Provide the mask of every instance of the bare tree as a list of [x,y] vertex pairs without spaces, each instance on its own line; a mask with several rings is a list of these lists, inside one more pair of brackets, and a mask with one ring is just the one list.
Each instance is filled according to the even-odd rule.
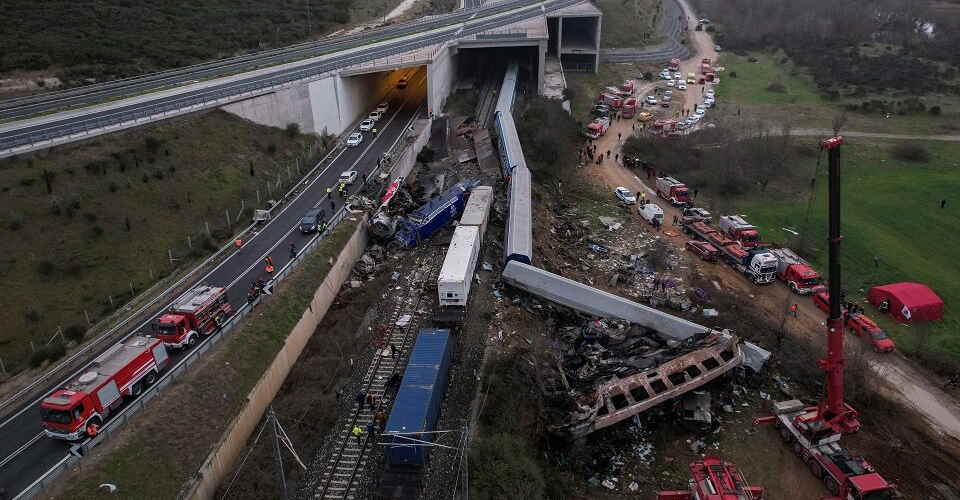
[[840,130],[843,128],[847,121],[847,113],[844,111],[835,116],[833,119],[832,126],[834,135],[836,136],[840,134]]

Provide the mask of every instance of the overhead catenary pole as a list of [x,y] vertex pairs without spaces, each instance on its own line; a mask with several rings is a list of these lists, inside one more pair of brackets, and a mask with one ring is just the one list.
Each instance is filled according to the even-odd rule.
[[286,500],[288,496],[282,457],[280,446],[279,425],[271,404],[268,408],[268,414],[273,423],[274,441],[274,449],[280,486],[281,499]]

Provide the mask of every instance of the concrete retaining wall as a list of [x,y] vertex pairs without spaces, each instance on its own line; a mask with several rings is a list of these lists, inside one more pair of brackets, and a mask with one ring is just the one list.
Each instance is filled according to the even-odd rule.
[[431,63],[427,65],[428,91],[428,113],[435,114],[440,114],[447,99],[450,94],[457,73],[456,60],[456,56],[453,52],[448,43],[442,49],[437,52]]
[[310,107],[310,94],[308,86],[296,86],[288,89],[283,89],[261,96],[229,104],[221,108],[226,111],[242,117],[257,124],[281,128],[290,123],[298,123],[302,131],[308,132],[314,130],[314,117]]
[[197,499],[212,499],[218,487],[231,473],[241,453],[245,450],[247,441],[259,423],[267,407],[273,400],[289,372],[348,277],[353,266],[363,253],[367,242],[367,232],[366,223],[361,223],[343,249],[321,285],[316,291],[310,306],[288,336],[284,345],[264,374],[248,395],[248,403],[232,421],[220,442],[210,454],[199,469],[196,481],[182,497]]

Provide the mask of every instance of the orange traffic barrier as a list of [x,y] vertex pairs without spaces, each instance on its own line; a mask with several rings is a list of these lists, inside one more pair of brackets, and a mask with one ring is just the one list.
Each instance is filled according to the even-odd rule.
[[234,243],[237,248],[239,248],[243,245],[243,241],[239,238],[235,240]]

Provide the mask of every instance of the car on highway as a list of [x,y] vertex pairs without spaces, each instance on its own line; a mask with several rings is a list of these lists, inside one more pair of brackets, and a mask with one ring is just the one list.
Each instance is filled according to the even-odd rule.
[[375,121],[370,119],[364,119],[360,124],[358,129],[364,132],[368,132],[370,131],[374,128],[375,122]]
[[673,73],[673,78],[678,80],[683,78],[682,72],[676,71]]
[[704,241],[688,240],[685,245],[687,251],[689,251],[703,260],[709,262],[715,262],[720,254],[719,250],[711,244]]
[[356,180],[358,176],[358,172],[353,170],[345,171],[339,176],[338,183],[343,184],[353,184]]
[[624,187],[620,186],[615,189],[615,194],[618,199],[624,203],[629,205],[637,202],[635,195],[631,191]]
[[694,124],[698,123],[702,118],[702,115],[694,114],[687,119],[690,121]]
[[346,143],[348,147],[354,147],[358,146],[362,143],[363,139],[362,133],[358,132],[354,132],[347,137]]
[[319,229],[321,223],[321,219],[323,215],[323,210],[319,208],[310,208],[301,219],[299,226],[301,233],[307,234],[315,232]]
[[645,102],[649,105],[656,105],[657,101],[656,97],[652,95],[648,95],[645,100]]
[[704,99],[704,100],[703,104],[705,108],[710,108],[714,107],[715,103],[715,100],[708,97],[709,98]]
[[403,77],[398,80],[396,87],[398,89],[403,89],[407,88],[408,84],[408,79],[405,77]]
[[382,114],[386,114],[389,108],[389,106],[388,102],[382,102],[377,106],[376,111]]
[[369,113],[368,118],[369,120],[373,120],[374,122],[379,121],[383,114],[378,111],[374,111]]

